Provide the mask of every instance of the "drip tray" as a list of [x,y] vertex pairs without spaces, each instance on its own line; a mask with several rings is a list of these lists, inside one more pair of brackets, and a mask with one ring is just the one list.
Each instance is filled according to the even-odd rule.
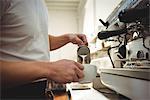
[[150,98],[149,94],[150,92],[150,88],[149,90],[150,84],[150,70],[149,68],[135,69],[137,68],[132,69],[134,68],[113,68],[109,69],[100,69],[100,78],[103,84],[113,90],[131,99],[138,100],[144,100],[142,99],[146,100]]

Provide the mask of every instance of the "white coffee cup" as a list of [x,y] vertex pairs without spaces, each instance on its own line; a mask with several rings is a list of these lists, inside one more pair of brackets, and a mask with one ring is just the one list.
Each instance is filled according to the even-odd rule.
[[91,82],[96,78],[97,72],[97,67],[95,65],[87,64],[83,64],[84,68],[83,73],[84,71],[84,78],[79,81],[81,83],[87,83]]

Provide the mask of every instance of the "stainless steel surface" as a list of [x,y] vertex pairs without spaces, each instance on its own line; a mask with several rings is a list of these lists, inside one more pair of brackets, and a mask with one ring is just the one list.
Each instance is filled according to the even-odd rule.
[[143,68],[145,69],[141,68],[143,69],[139,68],[114,68],[110,69],[100,69],[100,71],[103,75],[103,73],[107,74],[111,74],[121,76],[133,78],[144,80],[146,80],[150,81],[150,68]]
[[[150,52],[147,50],[149,49],[147,49],[143,46],[143,38],[139,38],[139,39],[134,40],[130,42],[126,45],[127,49],[127,53],[126,56],[127,54],[127,59],[131,60],[134,59],[148,59],[146,60],[150,59],[150,57],[147,58],[146,55],[147,52],[149,56],[150,54]],[[150,40],[150,36],[147,36],[145,39],[145,43],[144,44],[147,44],[147,46],[150,41],[147,40]],[[150,48],[150,44],[148,47]]]
[[90,53],[90,49],[85,45],[81,46],[80,45],[78,49],[77,50],[77,61],[80,63],[85,64],[89,64],[91,62]]
[[145,69],[141,71],[139,69],[135,70],[125,69],[118,69],[114,68],[116,69],[102,69],[100,74],[102,83],[111,89],[133,100],[149,100],[150,96],[149,94],[150,92],[150,70]]
[[[146,11],[149,11],[150,5],[149,0],[122,0],[122,1],[110,15],[107,19],[109,25],[104,32],[99,32],[100,36],[105,35],[102,37],[107,37],[105,38],[101,38],[101,37],[98,39],[104,39],[108,41],[109,41],[110,37],[112,39],[111,43],[111,47],[109,49],[108,54],[112,63],[113,67],[114,68],[106,68],[101,69],[99,70],[100,78],[101,82],[106,86],[111,89],[131,99],[136,100],[149,100],[150,98],[150,33],[149,16]],[[122,29],[122,28],[119,21],[124,22],[126,31],[122,33],[118,29],[117,27],[111,27],[117,25],[118,27]],[[131,13],[132,11],[137,13]],[[112,34],[112,35],[106,33],[108,33],[108,32]],[[123,49],[120,47],[124,47]]]

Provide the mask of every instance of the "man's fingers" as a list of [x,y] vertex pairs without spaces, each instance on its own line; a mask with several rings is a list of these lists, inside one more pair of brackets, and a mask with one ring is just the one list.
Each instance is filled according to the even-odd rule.
[[84,72],[83,74],[84,66],[83,65],[77,62],[74,62],[76,66],[76,67],[75,71],[78,77],[78,79],[80,79],[84,77]]
[[78,79],[80,79],[84,77],[84,74],[82,70],[81,70],[77,67],[76,66],[76,71],[75,69]]
[[78,82],[80,78],[79,78],[77,73],[75,72],[73,79],[73,82]]
[[83,68],[85,67],[81,64],[77,62],[75,62],[75,65],[81,70],[85,69]]
[[76,37],[76,43],[79,45],[83,45],[84,43],[80,38]]
[[87,39],[85,35],[83,34],[78,34],[77,36],[82,40],[83,44],[86,44],[84,45],[88,44],[87,41]]

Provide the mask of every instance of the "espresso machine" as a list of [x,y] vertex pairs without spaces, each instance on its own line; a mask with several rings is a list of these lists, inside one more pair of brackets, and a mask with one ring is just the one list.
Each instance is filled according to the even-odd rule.
[[149,0],[122,0],[120,3],[107,19],[106,23],[100,19],[100,21],[106,28],[105,30],[101,31],[98,33],[98,37],[100,40],[111,41],[111,45],[109,49],[108,50],[108,54],[113,67],[114,68],[105,68],[99,69],[100,79],[101,81],[104,85],[120,94],[124,95],[130,99],[137,100],[149,100],[150,98],[150,28],[149,13],[150,5]]

